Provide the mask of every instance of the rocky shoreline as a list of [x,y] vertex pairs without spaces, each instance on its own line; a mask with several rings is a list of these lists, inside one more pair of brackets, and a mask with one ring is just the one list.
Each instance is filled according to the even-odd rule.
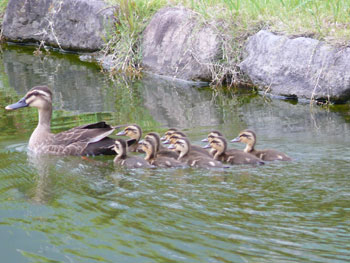
[[[235,66],[250,79],[251,83],[266,93],[298,99],[298,98],[343,103],[350,100],[350,48],[333,47],[321,41],[305,37],[291,37],[275,34],[265,30],[261,30],[246,40],[242,60]],[[55,0],[39,1],[29,0],[9,0],[2,26],[2,36],[6,41],[21,43],[25,42],[38,43],[42,42],[46,45],[58,48],[65,51],[74,51],[91,52],[101,50],[110,36],[113,32],[114,10],[101,0],[79,0],[73,1],[65,0],[61,1]],[[142,34],[142,61],[141,66],[145,71],[175,79],[194,81],[212,81],[212,72],[222,56],[222,50],[223,40],[214,24],[208,24],[202,21],[196,13],[183,7],[167,7],[160,10],[155,14]],[[90,59],[98,62],[107,70],[113,69],[113,55],[92,55],[88,54],[81,57],[85,60]]]

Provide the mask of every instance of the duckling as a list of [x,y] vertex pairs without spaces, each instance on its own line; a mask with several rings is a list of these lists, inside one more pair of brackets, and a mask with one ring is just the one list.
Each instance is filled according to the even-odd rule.
[[164,168],[177,167],[183,167],[186,165],[185,164],[175,159],[162,156],[157,157],[156,148],[154,141],[154,140],[150,139],[140,140],[139,144],[142,150],[146,153],[145,160],[149,162],[150,164],[155,166]]
[[230,149],[233,151],[228,152],[227,149],[227,142],[225,138],[221,136],[217,136],[219,137],[213,137],[210,142],[206,147],[210,147],[215,150],[214,155],[214,159],[223,162],[233,164],[259,164],[261,165],[265,163],[260,159],[253,155],[239,150],[234,149]]
[[142,134],[142,130],[140,126],[135,124],[131,125],[128,125],[128,126],[124,128],[124,130],[116,134],[118,136],[127,136],[132,139],[134,139],[137,141],[132,145],[127,149],[131,152],[136,152],[138,148],[138,144],[140,139],[141,139]]
[[119,126],[113,127],[103,122],[88,124],[76,127],[60,133],[55,134],[51,133],[50,127],[52,115],[52,91],[46,86],[35,86],[27,92],[27,94],[20,100],[16,103],[6,106],[5,110],[14,110],[25,107],[33,107],[38,109],[39,119],[38,123],[29,140],[28,148],[31,153],[38,154],[67,155],[94,155],[105,154],[114,155],[115,153],[112,149],[114,143],[114,139],[108,137],[115,129],[121,127]]
[[[211,147],[210,153],[214,156],[215,156],[217,152],[217,148],[220,148],[220,151],[223,150],[222,154],[225,153],[225,156],[229,156],[232,158],[226,157],[230,159],[225,160],[224,154],[223,156],[219,154],[221,158],[218,159],[223,162],[227,162],[231,164],[265,164],[259,158],[249,153],[245,153],[244,151],[236,149],[227,149],[227,142],[225,138],[220,131],[216,130],[212,130],[208,135],[207,138],[206,138],[201,141],[205,142],[209,142],[210,143],[202,148],[207,148]],[[211,146],[211,141],[219,137],[222,137],[221,147],[218,145],[214,147]],[[225,144],[225,151],[223,148]]]
[[222,163],[220,161],[214,160],[213,159],[200,154],[200,153],[193,151],[191,151],[191,145],[188,139],[184,137],[185,138],[181,138],[177,139],[175,143],[170,145],[168,148],[172,149],[179,152],[180,153],[178,159],[179,161],[186,162],[190,167],[207,168],[220,168],[224,167]]
[[122,166],[124,166],[127,168],[150,168],[155,167],[148,163],[145,159],[137,156],[128,157],[127,154],[127,143],[125,140],[121,139],[116,139],[118,140],[115,140],[114,150],[117,154],[115,158],[114,159],[114,164]]
[[211,131],[208,135],[207,138],[203,139],[202,138],[202,142],[208,142],[210,143],[212,139],[213,139],[220,136],[223,137],[223,135],[220,131],[216,130]]
[[290,157],[283,153],[276,150],[271,149],[261,150],[255,150],[256,138],[256,134],[251,130],[243,130],[239,135],[239,136],[230,141],[232,142],[242,142],[246,144],[246,146],[244,150],[244,152],[252,154],[261,159],[265,161],[272,161],[276,160],[285,161],[289,161],[293,160]]
[[[178,139],[183,138],[187,138],[187,136],[183,133],[179,131],[176,131],[171,135],[167,141],[163,142],[165,144],[174,144]],[[210,153],[210,152],[205,149],[202,148],[202,147],[195,145],[191,145],[191,151],[201,154],[207,157],[211,158],[213,157]]]
[[169,128],[164,134],[164,136],[160,138],[162,140],[160,141],[165,141],[169,139],[169,137],[176,131],[180,131],[176,128]]
[[176,159],[178,158],[178,153],[177,153],[174,151],[170,150],[165,147],[161,145],[161,142],[159,134],[155,132],[150,132],[143,138],[146,139],[150,139],[154,140],[155,145],[157,154],[158,157],[162,156],[171,158]]
[[[207,138],[200,140],[203,142],[208,142],[210,143],[212,139],[213,139],[220,136],[223,137],[224,137],[222,133],[221,132],[217,130],[215,130],[211,131],[208,135]],[[209,152],[213,156],[215,155],[216,151],[214,148],[211,148]],[[202,147],[205,148],[207,147]]]

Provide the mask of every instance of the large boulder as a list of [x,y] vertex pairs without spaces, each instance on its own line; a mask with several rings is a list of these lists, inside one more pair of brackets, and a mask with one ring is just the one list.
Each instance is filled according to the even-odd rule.
[[350,48],[336,48],[314,39],[302,37],[292,38],[276,35],[270,32],[262,30],[248,39],[244,60],[239,65],[242,71],[248,75],[254,84],[266,88],[267,91],[273,94],[286,96],[320,100],[329,100],[337,102],[342,102],[347,101],[350,97]]
[[3,36],[7,41],[18,42],[39,42],[44,41],[46,45],[57,47],[65,50],[82,51],[94,51],[102,48],[108,35],[108,30],[111,29],[113,18],[113,9],[108,7],[102,0],[9,0],[3,23]]
[[188,9],[180,7],[174,8],[164,8],[160,10],[154,15],[143,34],[142,49],[142,67],[146,70],[157,74],[164,75],[187,80],[211,80],[211,74],[210,67],[220,53],[220,41],[213,27],[200,21],[200,16]]

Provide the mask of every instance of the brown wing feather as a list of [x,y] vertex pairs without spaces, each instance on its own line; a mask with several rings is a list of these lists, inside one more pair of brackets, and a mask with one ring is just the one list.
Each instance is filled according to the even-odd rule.
[[114,140],[108,137],[114,130],[114,128],[104,122],[100,122],[98,123],[89,124],[76,127],[71,129],[54,135],[49,138],[44,147],[43,145],[42,151],[46,153],[52,154],[63,155],[92,155],[107,154],[112,155],[116,153],[111,148],[114,144]]
[[72,128],[72,129],[56,134],[55,135],[51,137],[51,141],[50,144],[55,145],[64,145],[66,146],[76,142],[88,142],[92,140],[97,137],[102,136],[102,138],[106,137],[114,131],[114,129],[112,128]]

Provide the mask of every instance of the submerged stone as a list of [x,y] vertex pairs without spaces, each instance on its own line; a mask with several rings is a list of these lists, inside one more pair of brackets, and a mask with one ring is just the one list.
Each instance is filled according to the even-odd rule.
[[145,30],[143,34],[142,49],[142,67],[150,72],[171,77],[188,80],[211,80],[212,77],[210,67],[220,52],[220,41],[214,29],[209,25],[201,22],[198,14],[188,9],[180,7],[174,8],[164,8],[160,10],[155,14]]
[[45,45],[56,47],[66,50],[79,51],[94,51],[102,48],[108,35],[107,31],[111,28],[113,19],[113,8],[109,8],[102,0],[44,0],[40,1],[32,0],[9,0],[5,14],[3,24],[3,37],[8,41],[23,43],[28,42],[40,42],[44,41]]
[[262,30],[248,39],[246,46],[244,59],[239,65],[242,71],[249,76],[254,84],[267,89],[271,94],[319,100],[330,100],[336,102],[344,102],[350,99],[350,48],[336,48],[314,39],[302,37],[292,38],[276,35],[268,31]]

